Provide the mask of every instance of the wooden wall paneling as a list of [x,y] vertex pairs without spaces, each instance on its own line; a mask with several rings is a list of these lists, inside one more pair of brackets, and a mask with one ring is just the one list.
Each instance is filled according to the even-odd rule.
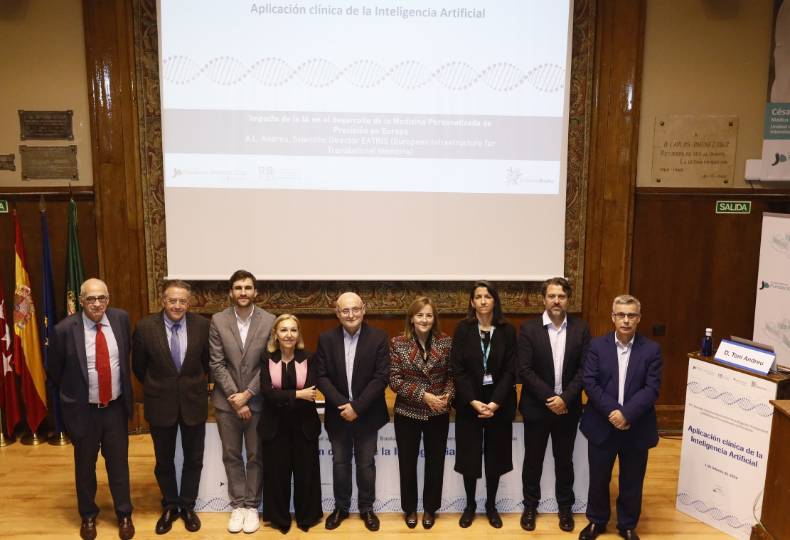
[[[83,0],[89,102],[93,156],[93,173],[96,198],[96,214],[99,276],[107,283],[111,296],[111,304],[128,310],[133,325],[147,311],[147,281],[144,250],[145,236],[140,180],[138,127],[137,123],[132,3],[124,0]],[[137,409],[129,427],[133,430],[140,429],[140,415]],[[142,400],[142,388],[133,377],[133,385],[136,401]]]
[[586,246],[583,303],[583,313],[594,336],[611,330],[610,314],[612,298],[628,290],[631,260],[631,233],[638,139],[639,105],[645,10],[645,0],[602,0],[597,3],[596,52],[593,95],[593,111],[588,184]]
[[132,321],[147,313],[146,280],[144,250],[144,229],[139,177],[138,136],[134,75],[132,19],[132,3],[122,0],[83,0],[83,11],[85,24],[86,58],[90,109],[99,265],[99,274],[108,284],[113,304],[129,311]]
[[[631,291],[643,302],[643,315],[639,329],[662,345],[664,363],[663,378],[659,404],[666,414],[664,426],[681,427],[687,375],[687,352],[698,350],[705,327],[714,328],[714,348],[721,338],[732,334],[750,338],[752,333],[763,212],[790,212],[790,191],[769,192],[747,190],[703,191],[687,189],[667,190],[644,188],[637,191],[634,223]],[[752,200],[753,207],[750,215],[715,215],[715,200]]]

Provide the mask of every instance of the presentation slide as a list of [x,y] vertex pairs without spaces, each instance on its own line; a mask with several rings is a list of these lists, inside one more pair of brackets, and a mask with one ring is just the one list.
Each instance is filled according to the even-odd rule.
[[[225,278],[235,267],[246,267],[270,279],[490,279],[529,280],[563,274],[571,6],[568,0],[271,2],[187,0],[159,0],[161,109],[169,276],[197,279]],[[290,227],[298,246],[282,246],[276,262],[265,245],[278,224]],[[469,260],[482,243],[489,245],[487,265]],[[235,240],[245,228],[261,242],[253,254],[243,237]],[[416,257],[412,260],[392,260],[403,255],[391,247],[401,244]],[[206,248],[216,249],[217,259],[206,260]],[[349,258],[348,242],[356,246]]]

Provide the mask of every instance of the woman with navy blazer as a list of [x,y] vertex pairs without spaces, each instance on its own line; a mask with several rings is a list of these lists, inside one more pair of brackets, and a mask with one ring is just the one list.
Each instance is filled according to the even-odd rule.
[[316,373],[314,364],[305,350],[297,317],[287,314],[278,316],[273,325],[266,350],[262,358],[260,373],[263,400],[259,430],[262,441],[263,469],[263,496],[264,512],[273,527],[285,534],[291,527],[290,498],[291,479],[293,475],[295,517],[299,529],[306,531],[322,519],[320,472],[318,453],[318,440],[321,430],[320,420],[315,406],[316,388]]
[[420,440],[424,442],[425,453],[423,503],[424,513],[422,523],[424,528],[429,529],[433,526],[436,514],[441,504],[445,455],[449,426],[449,407],[454,395],[454,387],[450,367],[451,338],[440,331],[438,315],[430,298],[423,296],[415,299],[407,311],[404,334],[392,339],[390,349],[390,386],[396,394],[394,410],[394,424],[398,453],[400,479],[401,501],[406,523],[409,528],[417,527],[417,468]]
[[455,470],[463,475],[467,502],[459,522],[460,527],[469,527],[475,518],[476,506],[475,495],[477,479],[482,476],[482,463],[484,460],[487,487],[486,512],[491,527],[502,528],[502,521],[496,509],[496,497],[500,476],[512,470],[512,423],[516,410],[515,371],[517,348],[515,328],[504,319],[498,292],[489,282],[477,281],[471,289],[467,317],[458,324],[453,339],[451,361],[456,393],[456,459]]

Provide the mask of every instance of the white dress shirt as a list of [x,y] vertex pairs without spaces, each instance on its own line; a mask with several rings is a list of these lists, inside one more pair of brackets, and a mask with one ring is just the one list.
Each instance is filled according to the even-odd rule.
[[547,312],[543,312],[543,324],[547,329],[552,351],[554,370],[554,391],[556,395],[562,395],[562,375],[566,345],[567,331],[567,315],[559,327],[555,327]]
[[627,371],[635,336],[631,338],[628,343],[624,344],[620,342],[615,332],[615,340],[618,356],[618,402],[620,405],[624,405],[624,392],[625,388]]
[[[83,310],[82,316],[87,364],[89,391],[89,403],[96,404],[100,403],[99,392],[98,373],[96,369],[96,323],[88,318]],[[121,395],[120,366],[119,350],[108,318],[105,312],[102,319],[98,324],[102,325],[101,329],[106,341],[109,353],[112,393],[111,400],[117,399]]]
[[255,307],[253,304],[253,308],[250,312],[250,315],[245,319],[241,319],[238,314],[234,306],[234,313],[236,320],[240,336],[242,345],[244,347],[250,326],[253,314],[254,314]]

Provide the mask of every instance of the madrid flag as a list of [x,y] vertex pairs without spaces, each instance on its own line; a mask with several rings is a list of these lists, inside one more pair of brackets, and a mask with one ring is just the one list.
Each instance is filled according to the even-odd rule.
[[27,270],[25,252],[18,217],[14,211],[15,237],[15,280],[14,303],[14,360],[21,375],[23,401],[25,405],[28,425],[32,432],[36,431],[47,413],[46,398],[46,379],[43,365],[34,304],[30,286],[30,279]]
[[0,358],[2,358],[2,373],[0,395],[0,406],[3,410],[5,427],[5,431],[9,437],[13,436],[15,428],[21,419],[20,407],[17,394],[17,381],[12,356],[11,336],[6,319],[6,312],[5,297],[2,285],[3,281],[0,276]]

